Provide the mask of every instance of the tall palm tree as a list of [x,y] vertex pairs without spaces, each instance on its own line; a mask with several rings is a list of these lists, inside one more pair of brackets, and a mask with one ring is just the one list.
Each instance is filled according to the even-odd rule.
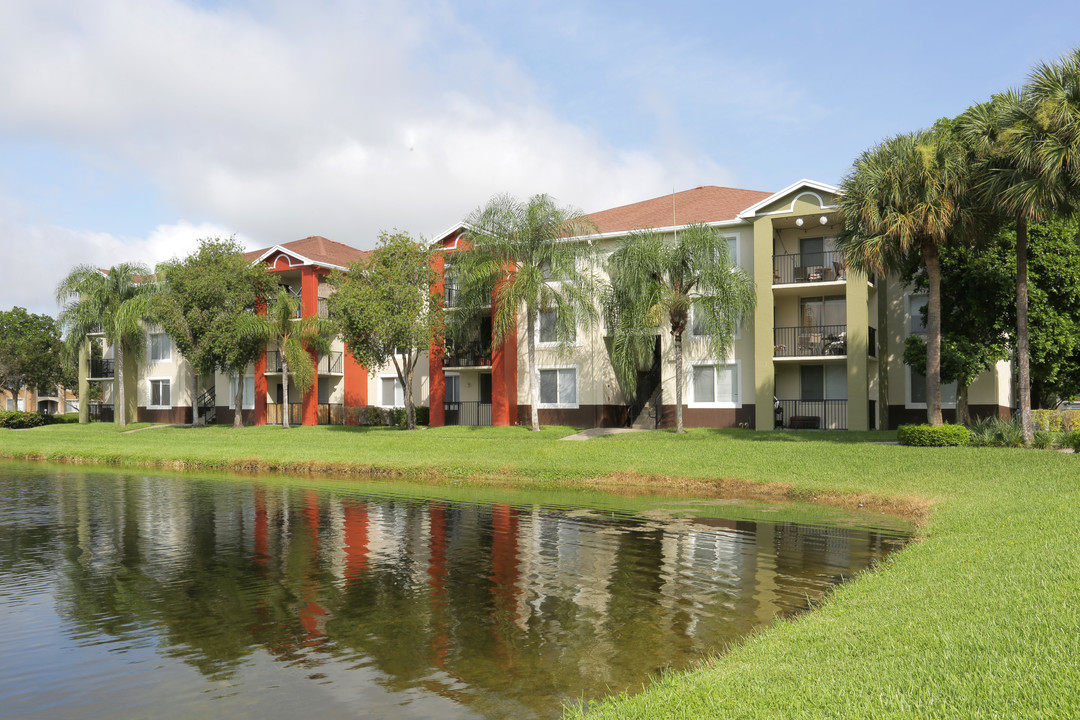
[[[151,297],[155,290],[148,268],[140,264],[122,263],[104,271],[89,265],[77,265],[59,284],[56,291],[57,302],[62,308],[58,321],[66,331],[66,343],[72,356],[77,356],[78,349],[86,342],[87,336],[100,326],[106,340],[115,350],[115,419],[122,426],[127,425],[126,396],[124,377],[124,358],[130,355],[139,360],[145,349],[145,323],[152,320]],[[88,399],[80,397],[80,404]]]
[[958,238],[971,219],[966,216],[971,206],[966,200],[968,173],[965,153],[949,132],[938,130],[898,135],[861,154],[841,184],[839,205],[845,225],[836,243],[848,266],[863,273],[894,274],[902,271],[906,254],[920,253],[928,279],[926,397],[928,422],[932,425],[942,425],[940,381],[941,342],[940,267],[939,249],[952,239]]
[[957,120],[961,134],[978,152],[979,187],[985,203],[999,208],[1014,219],[1016,227],[1016,276],[1018,401],[1024,440],[1028,445],[1033,440],[1028,309],[1028,224],[1046,219],[1053,214],[1072,214],[1080,203],[1080,50],[1075,50],[1056,62],[1037,65],[1024,88],[995,95],[991,101],[972,107]]
[[470,249],[455,254],[450,262],[458,289],[454,309],[447,317],[449,336],[463,339],[491,309],[492,318],[492,341],[496,346],[515,333],[518,312],[525,314],[530,388],[531,430],[539,430],[538,409],[540,398],[539,370],[536,364],[536,332],[542,310],[555,312],[555,338],[567,343],[571,341],[577,327],[588,328],[599,318],[596,308],[597,281],[594,269],[594,248],[585,237],[594,232],[596,226],[577,209],[558,206],[552,197],[540,193],[523,202],[509,195],[498,195],[468,216],[465,237]]
[[298,317],[301,303],[283,286],[271,301],[259,326],[268,343],[276,347],[281,359],[282,387],[284,404],[283,411],[283,427],[289,429],[289,384],[291,375],[301,394],[306,394],[316,381],[316,372],[309,352],[324,354],[329,353],[333,331],[329,322],[316,316]]
[[610,257],[607,266],[610,284],[605,295],[605,315],[613,337],[611,357],[616,376],[624,393],[632,400],[636,390],[635,376],[638,368],[651,359],[657,330],[666,325],[672,337],[676,378],[676,433],[683,433],[682,395],[684,382],[683,339],[693,312],[698,313],[713,357],[720,361],[728,357],[737,325],[750,316],[756,302],[755,285],[749,274],[739,267],[732,267],[727,241],[714,228],[704,225],[692,225],[671,240],[651,229],[632,233]]

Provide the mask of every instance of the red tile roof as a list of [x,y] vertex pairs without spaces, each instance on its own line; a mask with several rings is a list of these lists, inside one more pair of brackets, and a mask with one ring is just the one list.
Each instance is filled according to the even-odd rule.
[[700,186],[693,189],[593,213],[589,216],[597,226],[600,233],[622,232],[645,228],[658,228],[678,226],[701,222],[711,222],[736,219],[738,213],[773,194],[769,192],[712,186]]
[[[280,247],[315,262],[346,267],[353,262],[367,258],[371,251],[360,250],[344,244],[319,236],[312,236],[303,239],[281,244]],[[245,253],[244,257],[251,261],[255,261],[272,248],[263,248]]]

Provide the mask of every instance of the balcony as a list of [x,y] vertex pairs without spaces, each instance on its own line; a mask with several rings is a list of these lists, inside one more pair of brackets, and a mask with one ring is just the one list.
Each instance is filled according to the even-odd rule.
[[444,403],[445,419],[445,424],[449,426],[492,426],[492,404],[473,401],[467,402],[455,401]]
[[90,367],[88,379],[112,379],[115,375],[115,361],[111,359],[92,358],[90,361]]
[[490,367],[492,363],[490,353],[483,350],[478,343],[471,344],[467,347],[459,350],[448,346],[443,357],[443,368]]
[[775,427],[786,429],[813,429],[846,430],[848,426],[847,407],[849,402],[845,400],[778,400],[775,416]]
[[[318,360],[317,367],[318,374],[323,375],[338,375],[343,374],[343,352],[332,352],[328,355],[321,355]],[[267,351],[266,356],[266,373],[282,373],[282,361],[280,352],[276,351]]]
[[789,358],[835,356],[847,356],[847,342],[846,325],[819,325],[817,326],[791,327],[779,327],[774,329],[774,358]]
[[773,285],[820,283],[842,281],[846,279],[846,266],[840,251],[824,251],[811,253],[774,255],[773,261],[774,267]]

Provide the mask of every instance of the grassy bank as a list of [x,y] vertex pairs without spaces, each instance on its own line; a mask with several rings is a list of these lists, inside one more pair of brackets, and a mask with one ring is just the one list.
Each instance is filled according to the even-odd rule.
[[591,710],[589,718],[818,717],[1080,717],[1080,552],[1080,458],[1051,452],[984,448],[911,448],[861,442],[888,434],[764,433],[698,430],[680,438],[668,433],[622,435],[581,442],[558,442],[569,429],[552,427],[536,434],[517,428],[442,428],[406,433],[393,430],[338,428],[156,429],[123,435],[110,425],[49,427],[23,431],[0,431],[0,455],[16,458],[71,459],[181,467],[281,469],[294,472],[331,470],[419,477],[462,484],[512,483],[554,488],[628,483],[637,491],[682,489],[703,494],[726,490],[893,507],[916,517],[927,507],[921,540],[894,555],[881,570],[839,588],[817,612],[775,625],[700,669],[663,678],[635,697],[616,699]]

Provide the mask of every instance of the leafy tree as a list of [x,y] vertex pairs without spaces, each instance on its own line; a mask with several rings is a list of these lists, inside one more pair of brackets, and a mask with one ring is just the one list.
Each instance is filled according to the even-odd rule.
[[447,315],[450,339],[462,339],[475,328],[489,311],[492,316],[492,338],[496,346],[515,333],[518,312],[525,315],[532,430],[539,430],[538,413],[540,380],[536,360],[536,334],[541,312],[553,311],[556,319],[555,337],[568,345],[578,325],[588,329],[598,318],[596,302],[598,284],[594,270],[594,248],[587,240],[570,240],[595,232],[595,225],[576,209],[558,206],[551,196],[540,194],[524,202],[507,195],[498,195],[468,216],[465,237],[470,249],[454,254],[449,261],[458,286],[454,310]]
[[676,379],[676,432],[683,433],[682,395],[684,383],[682,341],[690,320],[692,307],[700,316],[711,354],[718,360],[728,357],[737,325],[750,316],[756,301],[754,281],[742,268],[732,267],[727,240],[707,225],[693,225],[670,240],[652,229],[633,233],[607,260],[610,283],[604,298],[605,314],[613,337],[611,357],[616,376],[624,392],[632,399],[636,390],[635,375],[638,367],[652,359],[655,333],[666,324],[672,336]]
[[895,274],[902,272],[908,253],[918,252],[926,269],[928,294],[927,313],[927,414],[930,425],[941,425],[941,289],[940,252],[948,244],[962,241],[969,226],[974,224],[974,204],[967,201],[968,164],[966,154],[950,133],[940,129],[896,136],[861,154],[842,183],[839,204],[845,226],[836,242],[850,268],[866,273]]
[[57,386],[65,376],[58,327],[51,316],[28,313],[23,307],[15,307],[9,311],[0,311],[0,386],[10,393],[16,404],[19,393],[28,387],[49,388]]
[[1019,401],[1024,441],[1028,445],[1032,441],[1028,255],[1028,223],[1072,213],[1080,202],[1080,50],[1075,50],[1057,62],[1040,64],[1033,70],[1025,87],[994,96],[990,102],[974,106],[959,118],[960,131],[979,152],[979,188],[986,204],[1000,207],[1014,219],[1016,235],[1016,341]]
[[[151,297],[157,289],[146,266],[132,263],[122,263],[104,271],[89,265],[78,265],[59,283],[56,294],[58,303],[62,308],[58,322],[67,332],[65,341],[73,355],[89,334],[100,328],[106,340],[115,350],[115,419],[122,426],[127,424],[126,393],[124,379],[124,358],[130,355],[137,359],[143,355],[145,344],[145,323],[152,321]],[[86,398],[80,398],[80,404],[86,404]]]
[[367,260],[353,263],[347,273],[334,272],[329,280],[336,290],[328,299],[330,317],[356,361],[372,372],[391,361],[404,391],[408,430],[416,427],[413,387],[414,370],[421,355],[428,352],[434,338],[440,334],[442,326],[442,302],[440,296],[432,292],[436,277],[432,266],[433,250],[404,232],[382,232],[378,246]]
[[[247,366],[264,347],[263,340],[249,328],[258,303],[268,296],[275,284],[262,265],[253,265],[242,257],[242,246],[232,239],[207,238],[199,241],[199,249],[180,261],[176,259],[157,267],[162,290],[154,299],[154,311],[159,323],[191,365],[192,373],[192,416],[194,425],[202,425],[198,404],[199,377],[217,370],[239,374],[237,393],[242,396],[242,375]],[[239,400],[235,404],[234,426],[242,426]]]
[[283,426],[289,429],[289,385],[291,376],[301,394],[307,393],[317,379],[316,372],[310,353],[329,353],[333,329],[329,321],[315,316],[299,318],[300,303],[286,288],[281,287],[270,303],[265,316],[258,319],[251,335],[276,347],[281,359],[284,404],[283,413]]

